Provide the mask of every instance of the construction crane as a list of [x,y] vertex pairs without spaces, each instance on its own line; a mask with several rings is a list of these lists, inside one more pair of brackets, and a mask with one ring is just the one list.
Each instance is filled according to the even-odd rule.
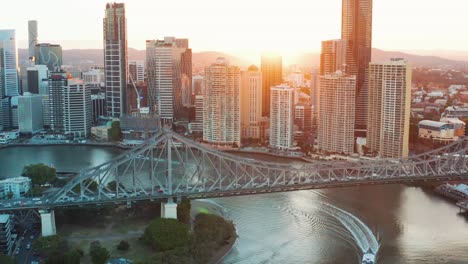
[[131,74],[129,74],[129,78],[133,86],[136,93],[137,103],[137,108],[139,113],[141,106],[141,104],[140,106],[141,100],[140,95],[138,91],[138,89],[137,89]]

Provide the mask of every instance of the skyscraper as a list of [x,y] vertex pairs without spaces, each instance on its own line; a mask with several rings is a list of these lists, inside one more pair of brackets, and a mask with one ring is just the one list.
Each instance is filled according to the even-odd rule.
[[270,146],[274,148],[283,149],[290,149],[293,145],[293,134],[294,112],[294,89],[286,85],[280,85],[271,87],[270,114]]
[[401,158],[409,156],[408,155],[410,110],[411,100],[411,68],[403,59],[392,59],[391,61],[379,63],[375,62],[371,63],[369,67],[369,96],[368,107],[367,146],[371,152],[373,152],[383,158]]
[[239,99],[240,95],[239,87],[240,85],[240,69],[236,66],[232,66],[223,58],[219,58],[210,66],[205,68],[205,87],[203,93],[203,106],[204,110],[203,123],[203,140],[209,143],[229,145],[235,144],[240,147],[240,103]]
[[15,30],[0,30],[0,91],[1,89],[0,96],[7,96],[11,97],[19,95],[18,70],[18,60],[16,43]]
[[48,111],[44,111],[44,114],[50,118],[49,122],[45,122],[44,121],[45,125],[49,125],[51,130],[56,133],[64,133],[63,103],[64,105],[63,88],[68,85],[68,81],[65,72],[51,72],[48,82],[49,88],[49,94],[47,104],[48,102]]
[[368,88],[367,79],[369,62],[371,61],[372,41],[372,0],[342,0],[342,30],[341,39],[347,41],[346,73],[350,75],[356,75],[356,109],[356,117],[355,128],[358,136],[365,135],[365,131],[367,124],[367,106]]
[[25,92],[23,96],[19,96],[18,101],[18,115],[19,129],[20,133],[33,134],[43,129],[43,97],[44,96]]
[[30,60],[34,60],[35,52],[35,47],[37,44],[38,40],[38,32],[37,21],[33,20],[29,20],[31,21],[28,21],[28,30],[29,54],[29,58]]
[[35,65],[47,65],[49,71],[59,71],[63,63],[62,54],[62,48],[59,44],[42,43],[35,46]]
[[270,106],[270,88],[273,86],[282,84],[282,57],[278,55],[263,55],[261,58],[262,85],[262,116],[269,116]]
[[134,61],[129,61],[129,73],[133,80],[135,84],[144,82],[144,72],[145,70],[143,61],[138,61],[132,60]]
[[27,73],[27,86],[28,90],[27,91],[34,94],[46,94],[45,92],[47,89],[46,85],[43,81],[43,80],[48,78],[48,73],[49,71],[46,65],[35,65],[26,69]]
[[353,153],[354,149],[355,94],[356,86],[356,80],[355,76],[348,76],[338,71],[337,73],[320,76],[319,108],[318,121],[318,144],[320,150],[329,152],[349,154]]
[[128,79],[128,67],[127,34],[125,10],[124,3],[110,3],[106,4],[105,17],[103,20],[103,33],[105,77],[107,114],[112,117],[118,117],[126,112],[127,98],[126,94]]
[[262,77],[261,73],[257,67],[251,64],[247,71],[242,71],[241,74],[240,100],[241,108],[241,138],[246,139],[250,138],[255,139],[260,139],[260,120],[262,116]]
[[83,80],[70,80],[67,86],[63,86],[63,102],[64,134],[72,134],[76,138],[85,138],[89,136],[91,127],[93,122],[93,118],[90,85],[84,84]]
[[320,75],[332,74],[339,70],[339,71],[346,72],[346,59],[347,45],[347,41],[339,39],[333,40],[322,41],[320,60]]
[[187,104],[186,100],[183,100],[183,95],[188,96],[190,101],[192,85],[192,56],[191,49],[188,48],[188,39],[177,39],[173,37],[165,37],[164,40],[147,40],[146,46],[149,104],[150,110],[160,115],[162,119],[171,120],[181,117],[181,112],[184,102]]

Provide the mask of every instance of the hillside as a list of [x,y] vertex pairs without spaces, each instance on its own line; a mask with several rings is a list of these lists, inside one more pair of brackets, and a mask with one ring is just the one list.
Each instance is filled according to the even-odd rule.
[[[425,56],[393,51],[385,51],[377,49],[373,49],[372,54],[373,61],[383,61],[392,58],[403,58],[409,61],[413,66],[420,67],[448,68],[461,69],[468,69],[468,61],[460,61],[448,59],[436,56]],[[63,53],[64,64],[73,65],[103,65],[103,53],[101,49],[74,49],[72,50],[64,50]],[[193,66],[196,68],[208,65],[215,61],[217,57],[224,57],[228,59],[231,64],[243,67],[249,66],[246,61],[234,56],[225,53],[212,51],[205,52],[195,52],[192,56]],[[319,53],[306,53],[294,59],[296,65],[312,66],[318,67],[320,62],[320,57]],[[137,50],[129,47],[129,60],[145,60],[145,50]],[[28,60],[27,49],[19,49],[18,53],[20,63]]]

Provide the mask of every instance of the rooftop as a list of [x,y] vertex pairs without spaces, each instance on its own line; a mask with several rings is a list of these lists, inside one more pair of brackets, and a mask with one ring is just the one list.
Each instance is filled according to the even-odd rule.
[[429,120],[423,120],[419,122],[419,125],[422,125],[427,126],[440,128],[441,127],[448,125],[449,124],[441,122]]
[[17,177],[5,179],[0,181],[0,183],[22,183],[26,182],[31,181],[31,179],[27,177],[19,176],[21,177]]
[[8,219],[9,221],[10,215],[6,214],[0,214],[0,223],[3,223],[1,224],[7,223]]

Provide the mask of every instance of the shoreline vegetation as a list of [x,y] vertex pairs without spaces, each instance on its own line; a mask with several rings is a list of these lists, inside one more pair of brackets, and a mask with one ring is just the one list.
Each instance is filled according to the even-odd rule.
[[[147,202],[136,204],[129,208],[125,206],[109,207],[101,207],[85,209],[69,209],[56,212],[58,235],[40,239],[33,245],[34,249],[45,259],[47,264],[62,263],[82,263],[105,264],[109,259],[122,258],[133,260],[134,264],[181,263],[194,264],[203,263],[214,264],[221,263],[224,258],[231,250],[237,239],[237,234],[233,223],[218,215],[219,211],[208,202],[193,200],[194,207],[181,205],[180,216],[189,215],[187,224],[179,220],[171,219],[164,219],[159,217],[160,207],[158,203]],[[149,228],[153,225],[160,225],[163,224],[164,228],[159,230],[166,230],[166,239],[162,240],[162,244],[153,244],[153,238],[164,238],[163,234],[157,232],[158,228]],[[182,240],[179,235],[174,236],[173,227],[186,234]],[[188,200],[180,204],[191,204]],[[162,246],[170,244],[177,246]]]

